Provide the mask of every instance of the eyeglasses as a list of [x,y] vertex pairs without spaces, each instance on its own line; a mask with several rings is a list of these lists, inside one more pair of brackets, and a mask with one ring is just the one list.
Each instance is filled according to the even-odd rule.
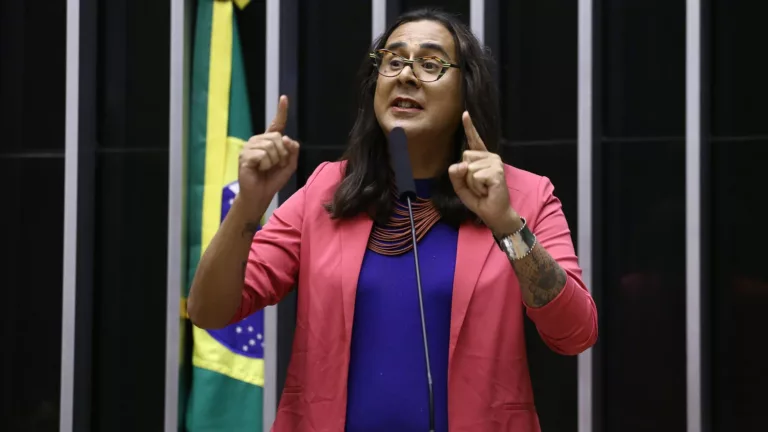
[[459,69],[459,65],[450,63],[436,56],[428,56],[416,58],[409,60],[389,50],[381,49],[369,54],[379,74],[388,77],[396,77],[404,70],[406,66],[410,65],[416,78],[423,82],[433,82],[439,79],[452,67]]

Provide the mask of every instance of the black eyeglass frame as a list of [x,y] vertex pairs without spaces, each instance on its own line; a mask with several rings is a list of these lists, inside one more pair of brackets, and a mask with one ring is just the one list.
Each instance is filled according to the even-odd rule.
[[[397,77],[406,67],[410,66],[415,73],[414,64],[421,60],[434,60],[442,65],[442,69],[435,79],[430,81],[426,81],[418,77],[416,78],[423,82],[436,82],[451,68],[462,69],[459,65],[451,63],[437,56],[425,56],[412,59],[408,59],[392,51],[385,49],[380,49],[370,53],[369,56],[372,60],[374,66],[380,75],[388,77]],[[394,75],[386,75],[381,72],[377,63],[377,62],[382,56],[382,54],[390,54],[400,59],[404,62],[404,66]]]

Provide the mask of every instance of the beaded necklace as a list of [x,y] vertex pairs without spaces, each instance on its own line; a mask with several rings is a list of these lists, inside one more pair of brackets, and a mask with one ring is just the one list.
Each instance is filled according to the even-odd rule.
[[[393,194],[395,205],[393,214],[385,225],[375,224],[369,239],[368,248],[373,251],[382,255],[391,256],[401,255],[413,249],[410,220],[409,220],[407,203],[397,199],[397,194]],[[411,201],[414,219],[417,242],[421,240],[432,227],[442,218],[430,199],[418,198]]]

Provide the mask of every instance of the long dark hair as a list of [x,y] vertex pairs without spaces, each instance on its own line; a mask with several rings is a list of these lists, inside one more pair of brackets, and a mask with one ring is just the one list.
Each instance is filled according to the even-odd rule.
[[[359,73],[360,88],[358,114],[350,135],[347,149],[341,159],[346,161],[345,174],[327,210],[333,218],[350,218],[364,211],[379,224],[386,224],[393,211],[392,188],[394,175],[390,167],[387,141],[374,113],[374,96],[378,74],[367,55]],[[491,71],[492,60],[468,27],[456,17],[443,11],[432,9],[421,9],[401,15],[372,45],[372,50],[382,49],[394,30],[405,23],[424,20],[439,22],[452,34],[457,51],[462,78],[462,90],[466,110],[470,113],[474,125],[489,151],[496,153],[500,135],[497,93]],[[454,192],[446,167],[445,172],[434,181],[431,199],[445,222],[457,226],[467,220],[477,220],[476,216],[464,206]],[[458,162],[467,146],[464,129],[460,125],[455,134],[452,161]]]

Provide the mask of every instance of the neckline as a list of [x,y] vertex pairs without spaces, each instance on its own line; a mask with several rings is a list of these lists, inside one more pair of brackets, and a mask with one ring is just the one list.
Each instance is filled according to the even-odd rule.
[[434,180],[433,178],[421,178],[417,179],[414,179],[417,197],[427,199],[431,198],[431,192],[433,188],[433,184]]

